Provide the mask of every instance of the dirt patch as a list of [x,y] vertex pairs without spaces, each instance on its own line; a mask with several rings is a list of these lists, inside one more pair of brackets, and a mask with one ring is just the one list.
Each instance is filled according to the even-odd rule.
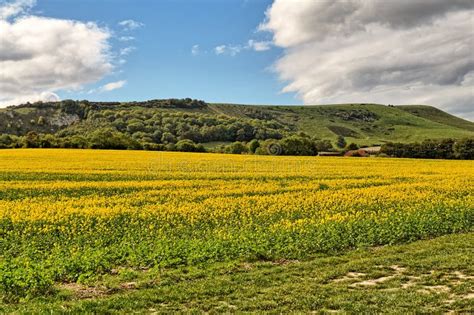
[[[408,289],[415,290],[419,293],[429,295],[442,295],[444,304],[448,306],[460,300],[469,300],[474,299],[474,292],[469,291],[462,293],[455,293],[452,288],[472,280],[474,276],[459,271],[449,272],[438,271],[432,270],[427,273],[421,273],[417,275],[408,275],[405,268],[398,265],[392,265],[386,275],[373,279],[366,279],[368,274],[357,272],[349,272],[342,277],[332,280],[333,283],[340,283],[349,282],[348,287],[361,289],[365,288],[374,287],[378,285],[394,279],[400,280],[401,284],[399,285],[383,289],[384,292],[396,292],[400,290]],[[424,285],[423,283],[425,278],[431,278],[434,277],[445,281],[446,285]],[[388,268],[384,266],[375,266],[382,270]]]
[[249,263],[244,263],[241,265],[242,269],[246,270],[250,270],[254,269],[253,265]]
[[395,271],[400,274],[401,273],[402,273],[407,269],[405,268],[397,265],[393,265],[389,267]]
[[418,283],[417,282],[421,280],[421,277],[413,276],[408,276],[408,280],[409,279],[405,284],[404,282],[401,286],[402,289],[406,289],[410,287],[414,286]]
[[469,293],[465,295],[463,295],[460,297],[463,299],[474,299],[474,293]]
[[136,282],[128,282],[120,284],[119,289],[115,288],[108,288],[104,286],[87,286],[76,283],[66,283],[58,285],[58,288],[64,290],[72,292],[77,299],[89,299],[107,296],[118,292],[116,291],[134,290],[139,288]]
[[380,277],[376,279],[370,279],[354,283],[349,286],[355,287],[362,286],[374,286],[380,283],[386,282],[399,276],[407,269],[397,265],[393,265],[389,267],[393,270],[394,274],[388,276]]
[[357,279],[361,279],[360,278],[365,276],[367,274],[363,273],[353,272],[348,272],[346,275],[341,278],[335,279],[331,281],[334,282],[342,282],[349,281]]
[[137,283],[135,282],[130,282],[126,283],[122,283],[120,286],[120,288],[127,290],[137,289]]
[[280,259],[279,259],[273,262],[274,265],[285,265],[299,263],[299,261],[297,260]]
[[474,276],[466,275],[464,273],[457,271],[456,271],[452,274],[455,276],[459,279],[466,280],[470,280],[474,279]]
[[392,279],[396,277],[396,275],[390,275],[392,276],[379,277],[381,278],[365,280],[363,281],[351,284],[351,286],[355,287],[358,286],[374,286],[380,283],[382,283]]
[[443,285],[437,285],[433,286],[423,286],[423,288],[419,290],[418,291],[418,292],[425,293],[430,293],[428,294],[435,293],[448,293],[452,290],[447,286]]
[[74,295],[81,299],[94,298],[108,295],[111,292],[104,287],[90,287],[75,283],[67,283],[59,285],[59,288],[62,289],[70,291],[74,293]]

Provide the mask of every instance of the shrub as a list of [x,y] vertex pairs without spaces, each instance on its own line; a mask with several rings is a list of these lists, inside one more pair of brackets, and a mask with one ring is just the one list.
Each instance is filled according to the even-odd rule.
[[254,139],[248,143],[248,148],[251,153],[255,153],[258,147],[259,149],[260,145],[260,144],[258,140],[256,139]]
[[467,159],[471,160],[474,159],[474,138],[466,138],[458,141],[454,144],[453,149],[453,153],[456,158],[463,159]]
[[225,152],[227,153],[236,154],[248,153],[248,149],[246,145],[241,142],[237,141],[229,145],[225,148]]
[[354,143],[351,143],[345,147],[347,148],[345,149],[350,150],[358,150],[359,148],[359,146],[358,145]]
[[346,145],[347,144],[345,138],[342,136],[338,136],[336,143],[336,146],[340,148],[344,148]]
[[188,139],[183,139],[185,140],[181,140],[176,143],[176,149],[177,151],[188,152],[196,152],[197,150],[196,145],[193,141]]
[[316,155],[318,153],[314,144],[309,138],[305,137],[296,136],[292,136],[283,139],[279,142],[282,148],[282,155],[289,155],[310,156]]

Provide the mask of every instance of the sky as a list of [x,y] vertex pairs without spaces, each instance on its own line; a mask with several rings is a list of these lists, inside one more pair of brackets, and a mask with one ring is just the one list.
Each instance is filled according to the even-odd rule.
[[474,121],[474,0],[165,0],[0,0],[0,107],[37,100],[84,99],[103,101],[137,101],[150,99],[190,97],[212,102],[255,104],[321,104],[344,103],[428,104]]

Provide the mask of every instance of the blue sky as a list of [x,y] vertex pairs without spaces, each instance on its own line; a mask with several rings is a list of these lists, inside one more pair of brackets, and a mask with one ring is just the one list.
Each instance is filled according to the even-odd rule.
[[[125,58],[126,63],[118,66],[113,72],[94,84],[87,85],[82,91],[58,91],[57,94],[62,98],[103,100],[108,101],[126,101],[176,97],[188,97],[201,99],[211,102],[245,103],[254,104],[299,104],[302,102],[294,97],[294,93],[280,93],[283,84],[271,69],[273,64],[282,52],[281,48],[273,47],[268,50],[258,52],[252,49],[244,49],[236,55],[223,54],[217,55],[214,48],[221,45],[241,46],[245,47],[251,39],[259,41],[271,40],[271,33],[257,31],[258,26],[264,19],[266,9],[272,1],[216,0],[198,1],[108,0],[104,1],[84,0],[52,1],[38,1],[33,11],[43,16],[61,19],[71,19],[85,22],[92,21],[103,27],[108,27],[115,35],[110,41],[114,53],[119,53],[122,48],[135,47]],[[123,81],[127,81],[122,88],[111,91],[87,93],[109,82]],[[133,30],[125,30],[117,24],[125,20],[133,20],[144,25]],[[134,37],[133,41],[121,42],[118,37]],[[198,44],[198,52],[194,55],[191,48]]]
[[472,22],[474,18],[474,2],[470,0],[414,0],[410,1],[360,0],[130,0],[0,0],[0,107],[34,101],[57,101],[64,98],[110,101],[135,101],[158,98],[196,98],[211,102],[258,104],[323,104],[346,103],[418,104],[432,105],[457,115],[474,121],[474,48]]

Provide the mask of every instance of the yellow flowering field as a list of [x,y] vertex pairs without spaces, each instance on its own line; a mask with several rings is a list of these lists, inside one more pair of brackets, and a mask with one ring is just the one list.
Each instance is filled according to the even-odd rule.
[[56,281],[76,281],[108,272],[119,266],[140,267],[164,267],[236,259],[242,260],[292,258],[299,258],[364,246],[391,244],[469,230],[474,227],[474,161],[367,158],[255,156],[168,152],[22,149],[0,151],[0,291],[15,295],[44,294]]

